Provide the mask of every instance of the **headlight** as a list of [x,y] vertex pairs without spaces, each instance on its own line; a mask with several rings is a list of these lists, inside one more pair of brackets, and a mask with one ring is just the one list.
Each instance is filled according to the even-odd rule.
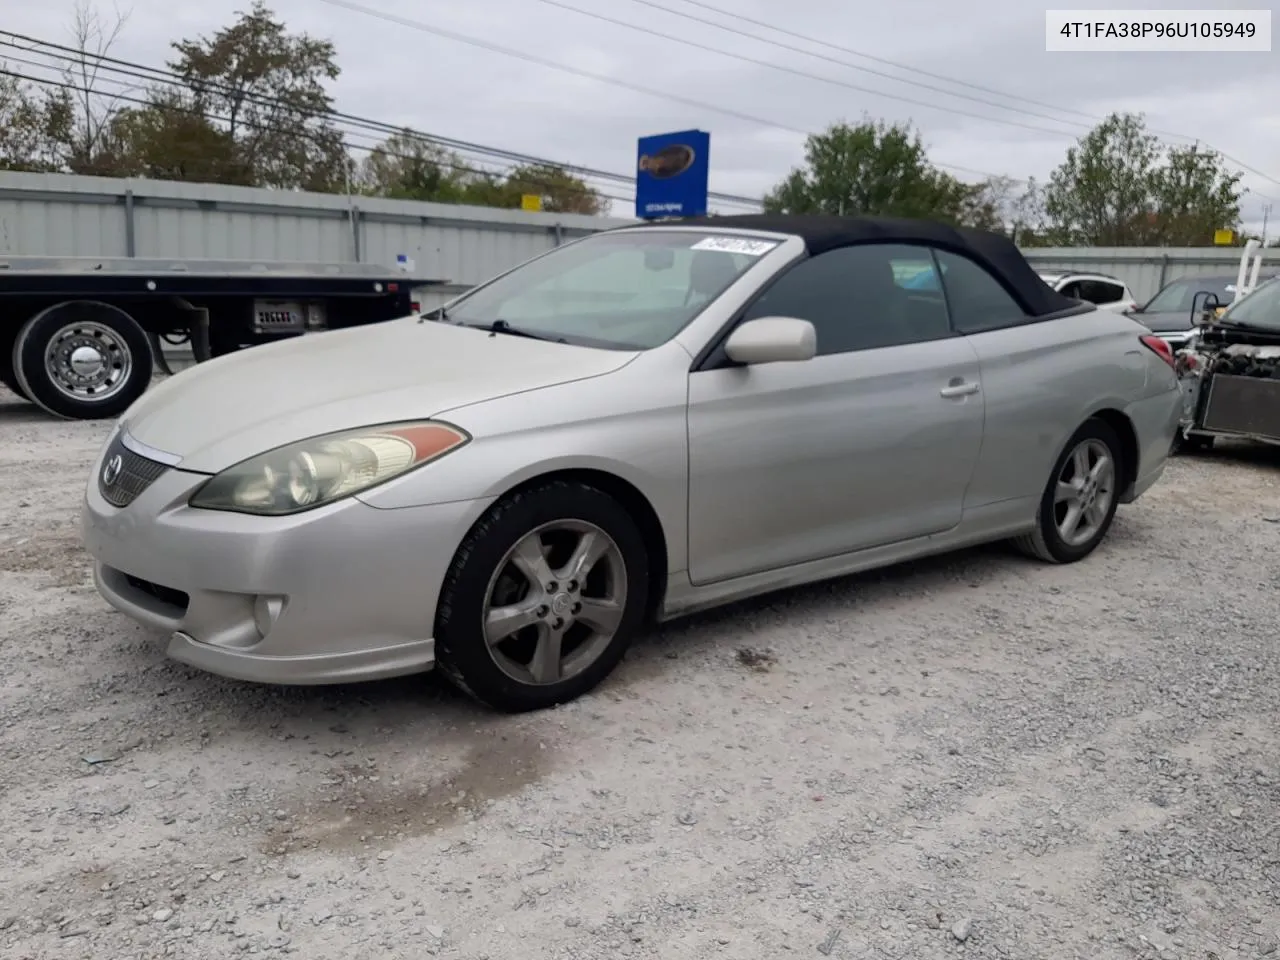
[[188,500],[191,507],[264,515],[285,515],[301,512],[353,495],[438,458],[470,441],[466,432],[445,423],[430,421],[375,426],[317,437],[280,447],[236,464],[206,481]]

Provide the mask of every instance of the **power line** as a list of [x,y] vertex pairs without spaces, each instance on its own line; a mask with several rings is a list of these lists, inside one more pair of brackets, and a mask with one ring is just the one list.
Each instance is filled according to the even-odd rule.
[[[945,75],[931,72],[893,60],[853,49],[800,33],[740,14],[731,12],[700,0],[680,0],[688,5],[704,9],[784,35],[854,56],[945,82],[951,83],[981,92],[1026,103],[1056,112],[1066,112],[1093,119],[1090,114],[1001,91]],[[631,0],[638,3],[666,10],[676,15],[719,26],[711,21],[703,20],[659,5],[648,0]],[[914,82],[903,78],[893,78],[905,83]],[[755,37],[763,42],[773,42],[765,38]],[[868,69],[847,64],[854,69]]]
[[[810,137],[812,132],[731,108],[712,104],[601,74],[429,24],[379,10],[348,0],[318,0],[324,3],[437,36],[449,40],[517,59],[543,67],[645,95],[678,103],[688,107],[738,119],[754,124]],[[989,172],[957,165],[935,162],[934,166],[974,174],[991,180],[1000,176]],[[1020,182],[1026,182],[1017,178],[1008,178]]]
[[[725,17],[744,22],[787,36],[907,71],[1006,98],[1022,101],[1058,113],[1070,113],[1084,118],[1095,124],[1105,119],[1098,115],[1007,93],[944,75],[930,72],[896,61],[866,53],[743,15],[725,10],[701,0],[679,0],[689,5],[715,12]],[[876,71],[742,31],[726,25],[667,7],[652,0],[630,0],[635,3],[661,10],[676,16],[705,24],[764,43],[790,50],[904,83],[920,86],[951,96],[974,100],[1002,109],[1025,113],[1029,112],[1019,108],[998,104]],[[1279,186],[1280,179],[1255,168],[1206,142],[1209,148],[1231,164]],[[1190,135],[1151,128],[1151,133],[1163,138],[1195,142],[1201,139]],[[1048,118],[1057,122],[1084,125],[1081,121]],[[1033,113],[1031,115],[1046,119],[1045,114]]]
[[[421,132],[413,129],[338,111],[308,111],[283,103],[280,99],[248,94],[244,99],[263,105],[288,107],[295,115],[344,121],[368,129],[394,134],[407,134],[416,139],[458,152],[472,153],[523,165],[541,165],[557,167],[575,175],[605,180],[628,187],[634,186],[635,176],[566,163],[526,154]],[[0,40],[0,45],[67,60],[87,58],[109,71],[143,80],[173,84],[185,84],[185,78],[175,72],[109,56],[90,54],[75,48],[6,30],[0,30],[0,34],[48,49],[36,51],[13,41]],[[761,199],[726,193],[710,192],[709,199],[728,204],[758,208],[761,204]],[[206,85],[216,92],[232,92],[229,87],[215,83]]]
[[[154,107],[152,101],[117,91],[104,92],[72,83],[17,72],[0,67],[0,76],[6,76],[44,86],[107,96],[118,102]],[[449,161],[434,161],[438,167],[476,175],[509,175],[513,172],[510,167],[505,170],[480,167]],[[371,152],[379,152],[402,159],[415,159],[411,155],[388,149],[381,142],[372,144],[349,143],[352,149]],[[556,184],[534,178],[521,176],[517,178],[519,183],[550,188]],[[294,130],[291,135],[316,143],[323,143],[322,139],[312,132],[304,130]],[[634,203],[634,196],[623,196],[595,191],[602,198],[624,203]],[[268,125],[239,120],[246,129],[264,131],[276,129]],[[200,111],[199,115],[207,119],[220,122],[228,122],[227,117]],[[339,131],[345,134],[368,137],[373,135],[356,131]],[[23,60],[28,65],[49,68],[53,65]],[[112,79],[111,83],[122,83]],[[21,58],[8,58],[15,61]]]
[[[935,85],[900,77],[796,46],[761,37],[743,30],[671,8],[651,0],[631,0],[635,3],[755,41],[829,62],[844,67],[949,96],[1058,123],[1071,123],[1080,126],[1089,126],[1082,121],[1070,121],[1039,111],[997,103],[985,98],[946,89]],[[666,40],[682,43],[796,75],[846,87],[858,91],[915,105],[993,122],[1012,123],[1005,120],[957,111],[950,107],[909,98],[889,92],[858,86],[796,69],[725,51],[568,5],[557,0],[537,0],[543,3],[656,36]],[[1064,135],[1066,131],[1052,131],[1019,123],[1015,125],[1040,132],[1048,132]]]

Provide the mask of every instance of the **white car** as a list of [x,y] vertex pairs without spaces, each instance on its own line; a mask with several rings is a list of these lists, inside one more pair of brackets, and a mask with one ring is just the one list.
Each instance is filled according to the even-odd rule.
[[1103,311],[1122,313],[1135,309],[1138,305],[1131,291],[1123,281],[1109,275],[1090,273],[1042,273],[1040,276],[1048,285],[1061,294],[1093,304]]

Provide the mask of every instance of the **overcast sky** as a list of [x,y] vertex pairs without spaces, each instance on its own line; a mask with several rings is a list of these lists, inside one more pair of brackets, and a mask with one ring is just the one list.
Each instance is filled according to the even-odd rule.
[[[1044,5],[1023,0],[897,0],[879,3],[820,0],[704,0],[708,4],[843,47],[855,54],[775,33],[683,0],[652,2],[770,39],[751,40],[632,0],[554,0],[663,34],[838,81],[832,84],[708,52],[534,0],[355,0],[384,13],[632,84],[649,94],[570,74],[317,0],[274,0],[270,6],[290,27],[334,40],[343,74],[333,90],[340,110],[440,135],[624,173],[634,170],[636,136],[696,127],[712,132],[712,191],[759,197],[802,159],[803,133],[864,115],[916,124],[934,161],[969,181],[985,173],[1044,178],[1091,122],[1114,110],[1143,111],[1152,130],[1195,137],[1260,172],[1245,174],[1244,220],[1256,229],[1264,206],[1280,195],[1280,53],[1045,53]],[[130,16],[113,55],[160,66],[172,40],[211,32],[230,21],[250,0],[118,0]],[[5,2],[4,27],[66,43],[73,0],[28,3]],[[1246,1],[1198,0],[1195,9],[1248,6]],[[672,101],[666,95],[683,97],[742,117]],[[955,84],[957,80],[1027,99],[1022,101]],[[1193,6],[1166,1],[1128,4],[1128,8]],[[918,83],[992,102],[981,103],[922,87]],[[1056,9],[1099,6],[1055,0]],[[779,44],[811,50],[829,61],[786,49]],[[109,0],[98,7],[109,18],[113,9]]]

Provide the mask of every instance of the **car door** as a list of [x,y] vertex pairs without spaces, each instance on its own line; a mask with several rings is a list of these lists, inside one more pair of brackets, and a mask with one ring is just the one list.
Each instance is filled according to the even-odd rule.
[[976,511],[998,503],[1012,509],[1021,504],[1033,515],[1055,460],[1068,437],[1081,425],[1100,396],[1136,396],[1145,382],[1146,358],[1136,330],[1127,332],[1114,318],[1093,311],[1046,320],[1031,319],[998,280],[981,265],[955,253],[938,251],[952,324],[967,337],[980,359],[986,421],[982,448],[965,501],[965,510]]
[[983,403],[976,352],[950,326],[940,284],[919,284],[920,269],[937,269],[928,247],[881,244],[838,248],[796,263],[747,307],[739,322],[767,316],[799,317],[815,324],[818,355],[806,362],[735,366],[718,351],[690,375],[688,415],[690,579],[696,583],[712,582],[937,533],[955,527],[983,439]]

